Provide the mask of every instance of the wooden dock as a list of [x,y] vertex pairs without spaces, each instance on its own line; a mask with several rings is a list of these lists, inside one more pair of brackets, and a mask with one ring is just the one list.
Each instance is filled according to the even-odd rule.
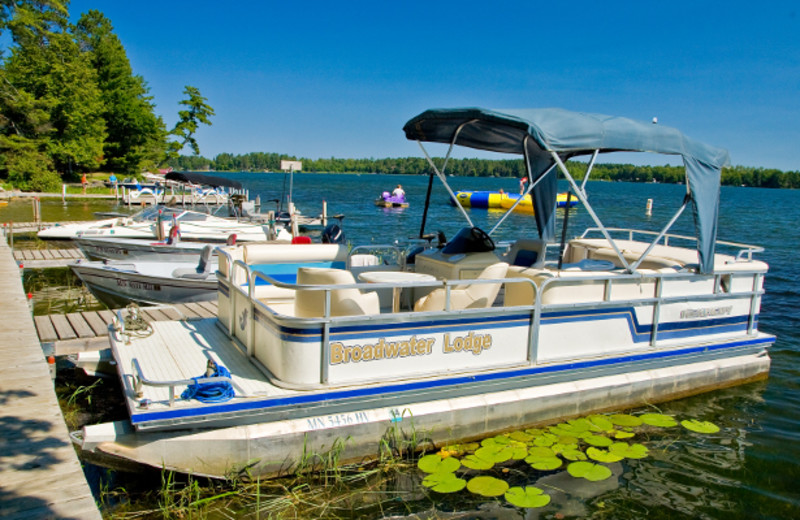
[[70,248],[27,249],[14,249],[13,254],[14,260],[19,264],[26,268],[44,268],[65,267],[79,259],[85,259],[84,254],[77,248],[72,247]]
[[[54,355],[66,355],[86,351],[108,348],[108,327],[116,313],[114,310],[79,312],[33,317],[40,342]],[[141,316],[148,321],[164,321],[213,317],[217,315],[217,301],[202,302],[152,307],[140,307]]]
[[48,365],[43,355],[30,309],[23,290],[18,266],[6,242],[0,239],[0,291],[3,295],[3,319],[0,323],[0,350],[3,360],[0,364],[0,492],[0,517],[7,519],[102,519],[101,515],[93,497],[72,444],[56,396]]

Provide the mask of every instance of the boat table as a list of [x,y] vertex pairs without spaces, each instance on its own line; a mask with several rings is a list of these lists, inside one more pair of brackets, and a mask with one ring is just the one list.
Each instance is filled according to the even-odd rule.
[[[436,281],[436,277],[426,274],[403,271],[365,271],[358,275],[359,280],[370,283],[381,283],[406,284],[422,282],[432,282]],[[400,297],[402,285],[393,286],[392,311],[394,313],[399,312],[400,304]]]

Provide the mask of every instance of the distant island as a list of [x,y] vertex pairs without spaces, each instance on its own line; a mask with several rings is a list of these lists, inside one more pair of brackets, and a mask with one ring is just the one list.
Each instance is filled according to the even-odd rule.
[[[303,171],[309,173],[371,173],[417,175],[428,174],[431,168],[423,157],[371,159],[349,159],[339,158],[309,159],[274,153],[255,152],[241,155],[221,153],[212,160],[198,155],[190,156],[182,155],[169,161],[169,165],[176,170],[201,171],[206,170],[255,172],[280,171],[280,160],[300,160],[303,164]],[[672,183],[684,183],[684,168],[679,166],[638,166],[630,164],[595,164],[591,180]],[[737,186],[794,189],[800,188],[800,172],[740,166],[733,166],[722,169],[722,185]],[[522,177],[525,173],[523,160],[451,159],[447,167],[447,173],[457,176],[484,177]],[[572,173],[582,178],[586,168],[585,163],[571,161],[566,164]]]

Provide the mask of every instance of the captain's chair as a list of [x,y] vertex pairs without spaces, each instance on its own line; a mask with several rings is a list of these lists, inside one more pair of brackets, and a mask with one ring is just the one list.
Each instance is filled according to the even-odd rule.
[[[490,307],[494,302],[501,287],[502,283],[485,283],[454,286],[450,291],[450,310],[455,310]],[[446,291],[443,287],[431,292],[426,296],[417,301],[414,306],[414,311],[440,311],[445,309]],[[476,279],[500,279],[504,278],[509,267],[508,263],[500,262],[487,266]]]
[[[330,316],[345,316],[375,314],[380,314],[379,295],[375,291],[363,293],[356,288],[330,290]],[[348,271],[340,269],[326,268],[300,267],[297,273],[297,283],[303,285],[317,285],[356,284],[353,274]],[[324,317],[325,290],[308,290],[298,289],[296,293],[295,306],[295,317]]]

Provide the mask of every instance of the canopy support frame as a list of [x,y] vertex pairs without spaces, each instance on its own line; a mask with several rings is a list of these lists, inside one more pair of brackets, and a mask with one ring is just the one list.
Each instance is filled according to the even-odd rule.
[[626,271],[630,273],[633,272],[630,265],[622,254],[616,243],[612,238],[604,225],[597,215],[588,201],[585,195],[569,172],[560,156],[556,152],[552,151],[550,153],[572,188],[575,193],[601,232],[614,250]]
[[454,132],[441,170],[438,169],[433,160],[420,140],[417,141],[425,156],[437,176],[443,184],[448,193],[467,221],[470,227],[474,227],[474,225],[458,199],[446,180],[444,173],[459,134],[465,126],[478,120],[473,119],[460,124]]
[[[538,183],[542,181],[552,170],[556,165],[554,162],[544,173],[540,175],[536,181],[529,181],[528,186],[520,196],[504,214],[491,230],[487,233],[491,236],[501,225],[504,221],[513,211],[520,202],[527,196],[528,196]],[[530,180],[532,178],[529,153],[527,146],[527,142],[530,136],[526,135],[523,141],[523,152],[525,159],[526,175]]]

